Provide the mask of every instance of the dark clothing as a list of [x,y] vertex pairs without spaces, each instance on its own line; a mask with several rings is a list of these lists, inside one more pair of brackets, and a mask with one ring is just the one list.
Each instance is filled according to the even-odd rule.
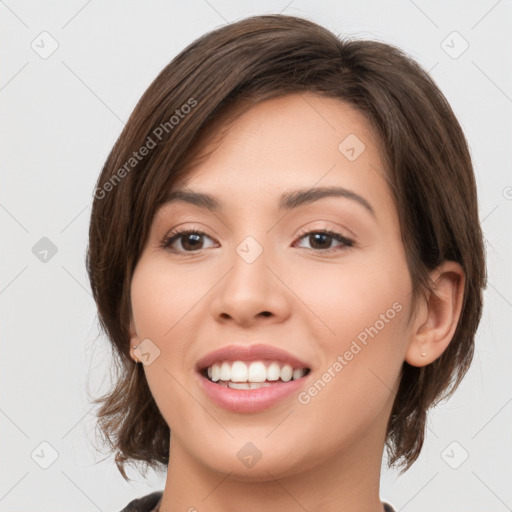
[[134,500],[129,503],[126,507],[121,510],[121,512],[158,512],[158,508],[160,504],[163,493],[163,491],[157,491],[142,497]]
[[[157,491],[152,493],[138,499],[131,501],[126,507],[121,510],[121,512],[158,512],[161,499],[164,491]],[[387,503],[383,502],[385,512],[395,512],[395,510]]]

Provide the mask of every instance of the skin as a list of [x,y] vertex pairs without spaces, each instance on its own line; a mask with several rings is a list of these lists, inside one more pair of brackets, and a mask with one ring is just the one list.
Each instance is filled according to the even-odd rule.
[[[160,512],[195,509],[202,512],[268,511],[380,512],[379,482],[386,428],[404,361],[416,366],[429,364],[442,354],[452,338],[461,310],[464,274],[458,263],[446,262],[431,275],[438,287],[412,310],[412,285],[406,262],[396,207],[386,182],[380,145],[363,115],[342,101],[309,93],[288,95],[248,107],[231,125],[208,158],[173,187],[214,194],[223,206],[215,212],[181,201],[164,205],[155,215],[147,243],[134,273],[131,290],[132,309],[131,347],[148,338],[161,353],[144,368],[152,394],[171,431],[170,460]],[[246,415],[221,409],[209,400],[197,382],[195,363],[207,353],[230,344],[270,343],[307,362],[312,370],[302,388],[307,391],[350,347],[353,340],[397,303],[402,308],[307,404],[300,403],[295,394],[266,410]],[[364,197],[373,208],[375,217],[356,201],[343,197],[327,197],[285,212],[277,208],[279,196],[289,190],[326,186],[342,186]],[[176,239],[171,248],[160,247],[163,239],[176,227],[199,230],[207,234],[191,253],[189,236]],[[337,147],[350,134],[355,134],[366,146],[358,158],[351,162]],[[235,251],[246,236],[252,236],[264,251],[250,264]],[[263,454],[251,469],[242,464],[236,453],[249,441]],[[316,239],[308,235],[326,227],[354,241],[347,247],[333,238]],[[141,356],[132,349],[133,359]]]

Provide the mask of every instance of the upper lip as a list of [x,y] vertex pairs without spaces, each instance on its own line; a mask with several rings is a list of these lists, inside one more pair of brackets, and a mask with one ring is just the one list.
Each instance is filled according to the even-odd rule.
[[281,362],[290,365],[294,368],[309,368],[308,364],[304,363],[303,361],[283,350],[273,346],[260,344],[254,345],[230,345],[219,349],[209,353],[200,359],[196,365],[197,370],[201,371],[211,366],[213,363],[225,361],[255,361],[263,359],[267,359]]

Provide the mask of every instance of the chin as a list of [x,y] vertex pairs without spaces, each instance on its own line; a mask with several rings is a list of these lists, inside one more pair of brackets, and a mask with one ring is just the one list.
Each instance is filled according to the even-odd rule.
[[260,445],[260,449],[250,442],[242,443],[235,442],[233,446],[226,446],[225,450],[199,454],[198,462],[216,472],[224,474],[229,474],[232,479],[245,482],[262,482],[277,478],[283,478],[301,473],[310,470],[315,466],[313,454],[303,454],[299,457],[296,450],[292,448],[293,457],[290,452],[290,448],[286,448],[281,445],[281,450],[269,443],[264,447]]

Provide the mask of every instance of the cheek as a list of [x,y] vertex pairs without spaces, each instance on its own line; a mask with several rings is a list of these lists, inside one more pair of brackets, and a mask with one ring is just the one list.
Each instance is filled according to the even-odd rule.
[[[320,366],[317,379],[303,397],[302,403],[311,401],[311,411],[334,410],[351,411],[355,425],[361,426],[374,420],[392,399],[400,376],[408,334],[407,320],[410,307],[411,293],[411,283],[406,262],[396,253],[388,258],[372,256],[347,265],[331,266],[307,275],[315,275],[300,281],[298,294],[315,314],[308,314],[311,339],[315,341],[321,355]],[[318,318],[323,322],[320,328]]]
[[[329,452],[334,438],[341,444],[351,440],[355,442],[361,435],[361,430],[388,417],[382,412],[391,407],[399,380],[404,357],[403,353],[407,331],[407,319],[410,299],[409,276],[406,269],[399,266],[394,269],[366,265],[356,270],[352,266],[349,271],[340,267],[339,271],[317,272],[315,277],[302,282],[301,292],[304,301],[322,321],[323,327],[319,330],[316,316],[312,316],[310,338],[315,341],[322,356],[316,378],[299,398],[301,412],[311,425],[322,423],[323,437],[317,448]],[[327,420],[324,411],[330,411]]]
[[[321,346],[324,357],[322,371],[331,373],[320,379],[332,383],[332,394],[326,392],[318,402],[318,406],[327,408],[329,400],[343,396],[344,407],[355,412],[361,403],[373,404],[377,409],[390,398],[391,391],[397,384],[404,358],[404,351],[408,334],[407,321],[411,297],[411,283],[407,265],[400,251],[376,251],[366,253],[365,258],[356,258],[345,266],[316,273],[315,278],[303,283],[301,293],[309,294],[307,302],[326,326],[322,329],[323,335],[314,337]],[[371,407],[366,411],[370,413]]]
[[133,276],[131,288],[131,299],[133,313],[139,336],[143,338],[150,338],[160,345],[167,346],[170,342],[175,348],[177,341],[182,338],[176,334],[193,325],[192,313],[195,308],[200,306],[201,299],[215,283],[214,275],[210,285],[208,277],[202,275],[201,280],[197,278],[197,272],[192,272],[192,266],[188,267],[184,266],[173,272],[169,272],[169,265],[164,256],[140,261]]
[[[178,273],[166,271],[167,264],[159,258],[147,259],[141,258],[133,276],[131,287],[131,298],[133,315],[140,341],[148,339],[158,347],[158,355],[151,364],[144,366],[144,370],[151,393],[164,419],[171,429],[176,428],[177,419],[175,411],[179,410],[181,415],[186,416],[189,409],[190,398],[183,386],[184,361],[188,345],[187,338],[183,333],[192,328],[191,319],[193,315],[188,315],[202,295],[197,286],[189,286],[194,277],[189,279],[185,272]],[[186,419],[192,422],[192,417]]]
[[[404,327],[403,319],[410,300],[411,284],[406,262],[394,255],[386,259],[371,254],[367,257],[356,259],[345,264],[319,265],[312,272],[295,272],[300,278],[294,277],[290,273],[289,280],[293,279],[293,289],[304,304],[308,305],[309,313],[305,316],[313,320],[318,333],[323,333],[322,338],[328,345],[340,350],[348,343],[362,333],[361,338],[376,325],[380,338],[390,337],[383,334],[399,333]],[[314,337],[314,330],[310,334]]]
[[179,383],[183,381],[183,372],[192,372],[193,368],[186,368],[185,362],[189,345],[187,334],[194,331],[194,308],[200,307],[200,299],[205,293],[201,286],[197,285],[193,275],[188,275],[186,271],[170,272],[164,258],[143,259],[142,257],[134,273],[131,286],[131,299],[133,315],[138,336],[140,341],[148,339],[157,347],[155,351],[158,355],[151,364],[144,366],[147,380],[157,404],[169,403],[161,411],[164,417],[168,420],[165,410],[176,407],[181,400],[186,398]]

